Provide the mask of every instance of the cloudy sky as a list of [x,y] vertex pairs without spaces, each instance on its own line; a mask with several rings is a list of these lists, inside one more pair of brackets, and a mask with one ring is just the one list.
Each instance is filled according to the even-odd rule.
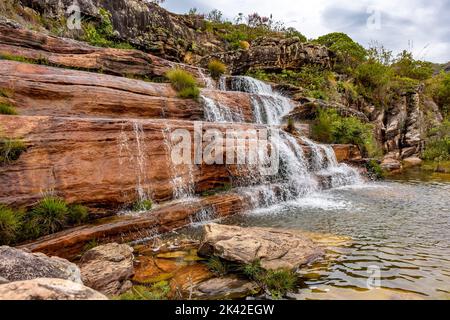
[[450,61],[450,0],[365,0],[359,1],[349,0],[215,0],[167,0],[163,6],[173,12],[184,13],[195,7],[201,12],[208,12],[215,8],[221,10],[227,18],[233,19],[240,12],[247,14],[255,12],[267,16],[272,14],[275,20],[283,21],[285,25],[294,27],[300,31],[309,38],[314,38],[327,33],[338,31],[347,33],[355,40],[367,47],[372,41],[376,41],[397,52],[407,49],[413,52],[416,58],[441,63]]

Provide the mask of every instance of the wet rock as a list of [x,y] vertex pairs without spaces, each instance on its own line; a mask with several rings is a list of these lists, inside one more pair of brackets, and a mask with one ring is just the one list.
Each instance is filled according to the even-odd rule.
[[107,297],[100,293],[79,283],[77,283],[67,280],[61,279],[39,278],[31,280],[13,282],[0,285],[0,300],[107,300]]
[[193,296],[200,299],[212,299],[216,300],[237,299],[246,297],[258,293],[260,290],[259,286],[255,283],[247,280],[240,279],[234,276],[227,276],[229,277],[218,278],[214,278],[201,283],[194,289]]
[[175,273],[173,278],[170,280],[171,294],[172,297],[181,298],[188,298],[193,296],[193,292],[199,283],[205,281],[214,277],[213,273],[209,270],[207,266],[203,264],[195,264],[193,265],[186,266],[180,269]]
[[9,283],[10,281],[5,278],[1,277],[0,278],[0,285],[3,284]]
[[296,269],[301,266],[310,263],[322,255],[324,252],[307,237],[293,232],[276,229],[264,228],[244,228],[240,227],[214,224],[209,224],[204,226],[204,236],[203,241],[199,250],[199,255],[212,256],[217,256],[225,260],[236,262],[242,264],[249,264],[259,259],[262,267],[266,269],[278,269],[282,268],[291,269]]
[[411,157],[403,160],[403,163],[404,167],[414,167],[419,166],[421,165],[423,161],[420,158],[416,157]]
[[83,281],[86,285],[107,295],[117,295],[122,293],[131,288],[131,283],[129,280],[133,275],[134,271],[133,266],[133,248],[124,244],[110,243],[92,249],[86,252],[82,257],[80,261],[80,268]]
[[82,284],[82,282],[79,268],[74,264],[64,259],[57,257],[49,257],[41,253],[32,253],[6,246],[0,246],[0,277],[12,282],[13,281],[29,280],[37,278],[56,278],[70,280],[74,282]]

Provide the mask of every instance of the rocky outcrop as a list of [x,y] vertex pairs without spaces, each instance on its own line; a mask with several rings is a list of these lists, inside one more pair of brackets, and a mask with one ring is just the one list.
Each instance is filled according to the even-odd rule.
[[129,280],[133,275],[133,248],[125,244],[110,243],[105,245],[99,246],[92,249],[83,254],[79,263],[83,282],[87,286],[96,290],[106,295],[118,295],[125,292],[131,288],[132,284]]
[[283,39],[276,39],[264,38],[257,41],[253,42],[249,50],[241,50],[229,52],[217,53],[202,58],[199,65],[206,66],[211,59],[218,59],[224,62],[228,66],[229,70],[232,74],[244,74],[250,70],[280,71],[285,69],[290,70],[300,70],[304,65],[311,64],[318,65],[327,68],[331,67],[331,54],[329,50],[323,46],[300,42],[297,38]]
[[324,253],[309,238],[293,232],[276,229],[262,228],[244,228],[236,226],[231,226],[215,224],[209,224],[203,227],[204,234],[202,243],[199,250],[199,255],[210,256],[217,256],[225,260],[241,264],[250,264],[255,261],[260,261],[262,267],[266,269],[296,269],[301,266],[310,263],[319,257]]
[[175,63],[141,51],[135,50],[123,50],[119,49],[95,47],[80,41],[53,36],[17,27],[15,28],[5,23],[0,23],[0,55],[11,56],[16,56],[25,58],[36,63],[43,63],[55,66],[109,74],[120,76],[145,79],[163,79],[166,72],[174,68],[180,68],[193,74],[202,85],[206,85],[203,73],[199,68],[185,64]]
[[61,279],[39,278],[34,280],[18,281],[0,285],[0,300],[108,300],[104,295],[89,288],[79,283]]
[[[202,102],[189,99],[181,99],[177,97],[177,92],[173,90],[169,84],[152,83],[113,76],[28,64],[0,60],[0,89],[7,90],[11,96],[9,103],[16,107],[18,113],[22,115],[42,115],[72,117],[143,118],[164,118],[198,120],[205,120],[205,113]],[[238,92],[223,92],[204,89],[202,94],[207,97],[218,100],[232,112],[242,114],[244,119],[250,123],[253,119],[250,95]]]
[[81,279],[79,268],[74,264],[64,259],[57,257],[49,257],[42,253],[32,253],[17,249],[5,246],[0,246],[0,277],[5,279],[10,282],[26,280],[30,280],[38,278],[56,278],[69,280],[81,284],[83,283]]

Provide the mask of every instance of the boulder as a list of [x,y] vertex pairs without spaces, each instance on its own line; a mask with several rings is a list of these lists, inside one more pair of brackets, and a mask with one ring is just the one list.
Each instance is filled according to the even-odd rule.
[[134,275],[133,262],[133,248],[125,244],[110,243],[105,245],[99,246],[88,251],[83,255],[80,261],[80,267],[83,281],[86,285],[107,295],[118,295],[130,289],[132,285],[129,279]]
[[259,260],[263,268],[272,270],[281,269],[296,269],[301,266],[310,263],[322,255],[323,251],[317,247],[313,241],[302,235],[294,232],[267,228],[244,228],[236,226],[231,226],[215,224],[209,224],[204,226],[204,235],[202,243],[199,250],[199,254],[205,256],[217,256],[225,260],[242,264],[249,264],[257,260]]
[[240,279],[234,276],[229,276],[221,278],[214,278],[201,283],[194,289],[193,294],[194,297],[200,299],[204,298],[205,299],[223,300],[236,299],[242,298],[258,293],[260,290],[259,286],[256,283],[248,281],[249,280]]
[[420,158],[416,157],[409,157],[404,159],[403,162],[404,167],[413,167],[420,166],[422,163],[423,162]]
[[13,282],[0,285],[0,300],[107,300],[107,297],[102,294],[91,289],[81,284],[62,279],[40,278],[37,279]]
[[386,155],[381,163],[381,167],[383,170],[390,171],[402,170],[402,165],[400,161],[393,157],[393,156],[389,154],[387,155]]
[[82,282],[79,268],[74,264],[64,259],[57,257],[49,257],[42,253],[32,253],[6,246],[0,246],[0,277],[1,277],[11,282],[15,281],[30,280],[37,278],[56,278],[69,280],[80,284],[84,283]]

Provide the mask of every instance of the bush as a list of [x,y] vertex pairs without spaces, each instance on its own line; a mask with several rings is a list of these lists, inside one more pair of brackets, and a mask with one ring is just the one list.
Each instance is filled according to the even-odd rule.
[[366,168],[369,175],[372,179],[377,180],[383,179],[385,175],[380,165],[377,161],[372,159],[366,163]]
[[211,60],[208,65],[208,69],[212,77],[212,78],[217,79],[221,76],[227,72],[227,68],[225,64],[218,60],[214,59],[215,60]]
[[219,258],[219,257],[214,256],[210,258],[207,263],[208,268],[214,273],[219,276],[223,276],[227,274],[228,274],[229,270],[228,265]]
[[127,292],[117,297],[121,300],[168,300],[168,295],[170,291],[170,286],[167,281],[163,281],[155,284],[150,287],[142,286],[134,286]]
[[78,225],[86,222],[89,218],[89,212],[87,207],[80,205],[73,205],[69,207],[69,209],[67,218],[67,222],[71,225]]
[[31,233],[30,236],[37,237],[57,232],[63,229],[68,219],[69,213],[69,209],[66,203],[63,199],[53,196],[47,196],[40,200],[29,214],[28,229]]
[[247,41],[239,41],[239,48],[243,50],[248,51],[250,48],[251,47],[249,42]]
[[20,229],[21,223],[21,219],[20,215],[13,210],[4,205],[0,205],[0,245],[8,245],[14,242],[16,238],[17,233]]
[[200,91],[197,86],[197,82],[194,76],[188,72],[178,68],[171,70],[166,73],[166,77],[170,80],[173,88],[178,91],[179,97],[184,98],[193,98],[195,99],[199,97]]
[[376,61],[372,60],[361,64],[355,69],[355,77],[358,84],[358,92],[367,99],[379,107],[384,105],[389,89],[389,84],[393,76],[391,68]]
[[423,153],[423,157],[425,160],[440,161],[445,161],[450,160],[450,120],[446,118],[440,126],[431,130],[428,134],[428,140],[427,138],[425,149]]
[[433,64],[429,62],[414,60],[412,55],[413,54],[405,50],[401,53],[400,53],[397,60],[392,66],[396,74],[400,76],[418,80],[425,80],[430,78],[434,74]]
[[152,209],[153,204],[152,200],[138,200],[133,206],[133,211],[139,212],[142,211],[148,211]]
[[438,104],[441,111],[444,115],[449,116],[450,114],[450,73],[443,73],[443,72],[438,75],[434,77],[426,82],[426,93],[433,98],[434,101]]
[[297,277],[292,271],[288,270],[268,270],[262,280],[264,284],[267,289],[271,294],[273,298],[281,298],[287,293],[294,290],[296,286],[297,281]]
[[373,156],[378,155],[379,151],[376,141],[373,135],[373,129],[371,125],[362,123],[360,120],[354,117],[349,117],[345,118],[340,116],[334,109],[327,109],[329,110],[320,109],[314,124],[312,128],[312,132],[315,139],[325,143],[348,144],[356,144],[364,155]]
[[26,150],[26,146],[23,141],[17,139],[1,138],[0,139],[0,164],[8,164],[19,159],[20,155]]
[[4,102],[0,102],[0,114],[7,115],[17,115],[17,112],[15,108],[11,104]]

